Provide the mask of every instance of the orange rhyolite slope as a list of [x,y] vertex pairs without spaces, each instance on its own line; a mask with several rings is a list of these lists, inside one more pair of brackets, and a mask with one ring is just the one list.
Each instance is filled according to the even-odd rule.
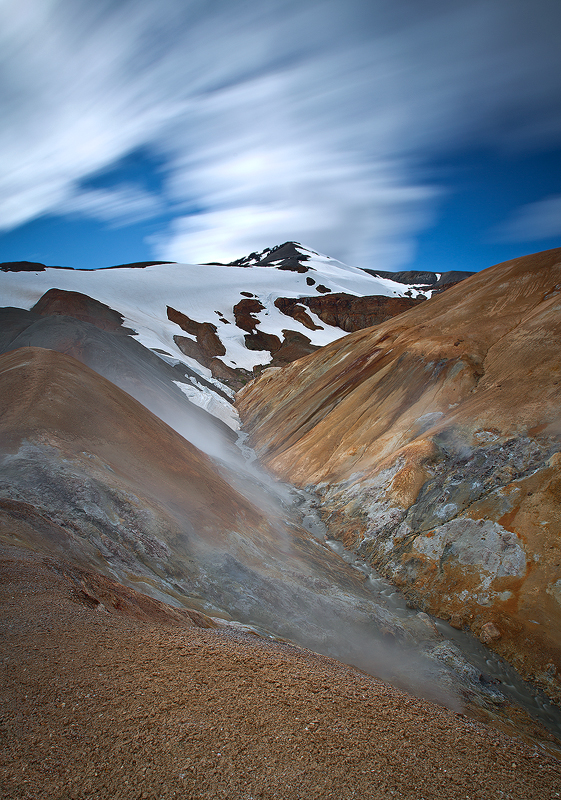
[[279,476],[301,485],[314,485],[321,494],[332,533],[377,565],[419,605],[461,627],[468,627],[556,697],[561,696],[561,473],[561,248],[502,263],[477,274],[427,302],[376,327],[354,333],[281,370],[269,370],[238,394],[238,407],[260,457]]

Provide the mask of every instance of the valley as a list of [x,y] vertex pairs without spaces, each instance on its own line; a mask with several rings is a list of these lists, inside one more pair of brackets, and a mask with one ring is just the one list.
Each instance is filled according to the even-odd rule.
[[[99,715],[109,714],[129,670],[165,706],[166,685],[176,685],[172,728],[180,718],[220,713],[253,754],[261,751],[250,729],[237,719],[284,703],[289,713],[264,715],[262,735],[283,740],[299,706],[324,687],[316,713],[326,731],[349,723],[349,747],[379,770],[392,749],[389,730],[413,733],[416,721],[432,719],[429,780],[447,736],[477,740],[481,760],[474,766],[465,754],[454,767],[458,779],[440,797],[465,797],[466,773],[489,772],[484,751],[517,752],[524,766],[511,796],[534,797],[539,762],[546,797],[561,785],[557,760],[561,734],[559,608],[559,431],[558,354],[561,250],[533,255],[469,276],[455,274],[438,288],[439,276],[399,276],[402,282],[349,267],[291,242],[229,265],[128,265],[93,272],[1,265],[0,354],[0,534],[4,581],[5,662],[19,652],[29,676],[8,672],[8,746],[35,771],[35,781],[72,796],[138,796],[102,773],[88,777],[89,789],[40,774],[28,748],[44,739],[37,726],[42,707],[58,737],[69,713],[44,695],[45,675],[74,659],[69,686],[95,685],[95,661],[114,687]],[[161,785],[151,780],[145,796],[172,796],[196,777],[202,798],[235,781],[237,797],[251,796],[238,777],[239,757],[227,746],[226,785],[204,752],[218,729],[197,721],[195,735],[180,753],[177,742],[160,757],[160,777],[188,749],[191,767]],[[279,743],[273,766],[259,757],[250,792],[275,797],[289,758]],[[302,796],[340,797],[353,784],[367,797],[381,797],[364,778],[347,779],[331,765],[335,789],[319,779]],[[189,686],[197,669],[212,677],[209,701],[179,688],[177,674]],[[6,797],[23,796],[23,778],[6,761]],[[391,719],[383,751],[371,752],[370,727]],[[26,733],[16,733],[24,686],[30,685],[34,706],[26,711]],[[79,718],[72,724],[102,743],[111,735]],[[326,736],[308,758],[332,760],[332,744]],[[256,698],[244,712],[234,686],[244,684]],[[263,672],[279,676],[274,689],[260,690]],[[301,797],[293,768],[285,797]],[[368,724],[355,695],[360,690],[372,712]],[[119,668],[119,642],[137,643],[123,649],[127,670]],[[354,693],[345,715],[339,705],[350,686]],[[125,703],[120,712],[133,721],[133,706]],[[133,728],[117,727],[129,745]],[[160,719],[147,709],[150,732]],[[287,695],[291,672],[302,674]],[[419,796],[400,784],[401,797]],[[149,679],[163,670],[166,681]]]

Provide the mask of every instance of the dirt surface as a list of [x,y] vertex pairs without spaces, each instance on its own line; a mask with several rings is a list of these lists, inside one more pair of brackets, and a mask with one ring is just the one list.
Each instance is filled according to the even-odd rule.
[[173,610],[166,619],[164,605],[143,599],[137,610],[130,589],[120,611],[92,601],[91,580],[85,593],[62,562],[6,547],[0,554],[0,661],[2,676],[0,795],[6,799],[71,798],[240,798],[326,798],[426,799],[555,798],[561,796],[561,763],[532,747],[455,713],[414,698],[353,669],[291,645],[263,640],[244,632],[193,627],[194,619],[181,620]]

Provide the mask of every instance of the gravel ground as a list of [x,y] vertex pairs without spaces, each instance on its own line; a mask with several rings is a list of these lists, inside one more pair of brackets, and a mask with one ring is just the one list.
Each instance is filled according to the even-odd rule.
[[541,749],[464,716],[417,699],[356,670],[297,647],[222,628],[200,628],[209,623],[201,616],[182,616],[131,592],[105,582],[106,602],[99,605],[92,582],[80,584],[62,562],[6,548],[0,554],[0,667],[1,681],[0,762],[0,796],[6,800],[176,798],[244,800],[314,798],[380,800],[490,800],[494,798],[540,800],[561,797],[561,763]]

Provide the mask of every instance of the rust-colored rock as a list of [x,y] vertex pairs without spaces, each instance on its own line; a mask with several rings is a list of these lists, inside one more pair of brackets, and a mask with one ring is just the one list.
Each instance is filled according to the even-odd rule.
[[103,330],[125,335],[136,333],[132,329],[123,327],[123,316],[103,303],[79,292],[63,290],[52,288],[44,294],[30,310],[35,313],[44,316],[54,315],[67,316],[90,323]]
[[268,351],[273,354],[281,348],[281,340],[275,334],[271,334],[258,330],[252,333],[246,334],[244,338],[247,350]]
[[561,664],[561,363],[558,356],[561,328],[561,248],[513,260],[488,269],[372,329],[358,331],[281,370],[268,373],[238,394],[238,407],[262,460],[279,476],[303,486],[314,484],[322,496],[331,532],[377,566],[421,608],[447,619],[458,613],[477,635],[489,621],[503,634],[489,644],[553,696],[561,699],[561,677],[551,664]]
[[226,349],[217,334],[217,327],[211,323],[207,322],[200,323],[191,319],[186,315],[168,306],[167,311],[168,319],[177,324],[186,332],[195,336],[201,352],[205,358],[211,358],[217,356],[225,355]]
[[300,304],[299,299],[291,298],[281,298],[276,299],[274,304],[281,312],[291,317],[302,324],[310,330],[316,330],[321,329],[321,326],[316,325],[307,312],[304,306]]
[[284,313],[296,319],[312,330],[317,329],[312,320],[306,313],[302,306],[307,307],[325,323],[348,332],[356,331],[379,324],[421,303],[423,299],[414,299],[407,297],[368,296],[358,297],[344,293],[332,293],[319,296],[292,298],[278,298],[274,304]]
[[[253,316],[255,314],[261,311],[265,308],[258,299],[247,298],[240,301],[233,307],[233,311],[237,327],[250,333],[254,332],[257,324],[259,323],[259,319]],[[268,349],[266,348],[252,348],[255,349]]]

